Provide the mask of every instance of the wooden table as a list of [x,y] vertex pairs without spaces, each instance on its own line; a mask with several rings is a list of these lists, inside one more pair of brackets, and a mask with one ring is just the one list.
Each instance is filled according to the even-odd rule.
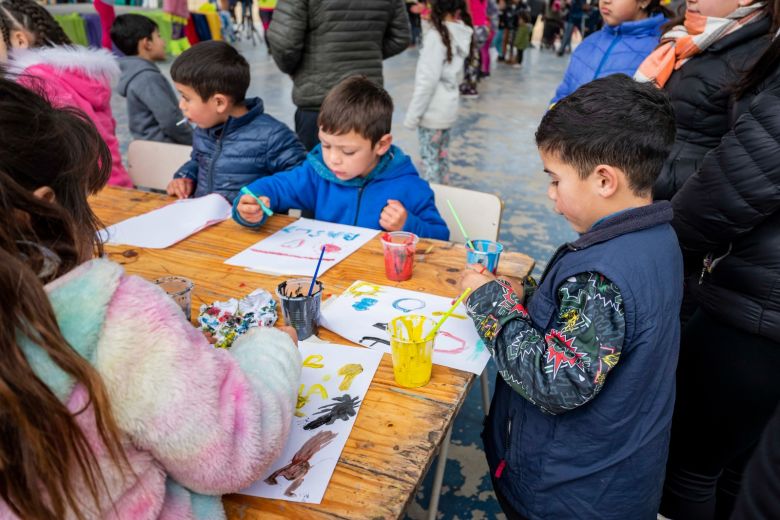
[[[463,403],[475,376],[471,373],[434,365],[430,384],[418,389],[404,389],[394,383],[391,356],[384,355],[361,407],[358,416],[321,504],[313,505],[237,495],[225,496],[224,502],[229,518],[251,520],[263,518],[397,518],[402,515],[439,448],[445,435]],[[194,281],[193,317],[200,304],[246,295],[259,286],[273,293],[281,278],[256,273],[224,264],[225,260],[291,222],[291,217],[276,215],[259,232],[245,228],[230,220],[202,231],[167,249],[148,249],[124,246],[107,246],[106,251],[111,259],[123,265],[128,272],[151,280],[164,275],[181,275]],[[394,283],[385,278],[381,243],[377,238],[322,275],[326,295],[339,295],[356,279],[451,297],[457,296],[457,280],[465,258],[464,246],[435,240],[420,240],[418,250],[434,246],[432,251],[417,260],[412,280]],[[106,226],[160,207],[173,200],[161,195],[117,188],[108,188],[89,201]],[[500,273],[524,277],[534,267],[532,258],[518,253],[502,253]],[[320,329],[320,337],[324,340],[348,345],[352,343],[327,330]]]

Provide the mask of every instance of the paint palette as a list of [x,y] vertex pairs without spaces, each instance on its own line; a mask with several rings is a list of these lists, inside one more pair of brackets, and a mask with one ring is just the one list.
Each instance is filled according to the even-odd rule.
[[[356,281],[341,295],[328,301],[321,311],[320,325],[354,342],[385,353],[390,353],[390,343],[386,328],[389,321],[403,314],[421,314],[438,321],[452,305],[452,300],[444,297],[392,287],[378,285],[363,281]],[[441,365],[471,372],[480,375],[490,358],[490,354],[485,347],[462,303],[441,328],[434,347],[433,364]]]
[[382,354],[373,350],[311,341],[303,341],[298,344],[303,363],[295,415],[288,439],[282,454],[271,466],[264,477],[239,494],[291,501],[320,504],[338,460],[351,431],[361,404],[381,360]]

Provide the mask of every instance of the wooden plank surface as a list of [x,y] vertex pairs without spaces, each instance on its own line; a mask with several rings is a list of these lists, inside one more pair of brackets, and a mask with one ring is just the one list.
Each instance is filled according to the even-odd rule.
[[[405,389],[395,385],[390,355],[384,355],[361,407],[356,421],[321,504],[305,504],[237,495],[225,496],[224,502],[229,518],[252,520],[263,518],[330,519],[353,518],[397,518],[401,516],[437,452],[446,431],[457,414],[474,379],[471,373],[434,365],[430,384],[418,389]],[[108,257],[124,266],[127,271],[150,280],[165,275],[179,275],[191,279],[195,284],[192,301],[194,319],[200,305],[245,295],[260,286],[272,293],[284,278],[257,273],[224,264],[225,260],[293,221],[291,217],[276,215],[259,231],[244,228],[230,220],[204,230],[166,249],[150,249],[122,246],[105,246]],[[356,279],[451,297],[458,296],[457,279],[465,261],[465,247],[453,243],[423,239],[418,245],[418,251],[434,246],[430,254],[418,255],[412,279],[404,282],[392,282],[385,278],[382,248],[378,237],[321,276],[325,296],[341,294]],[[156,194],[110,187],[89,200],[101,221],[107,226],[173,202],[171,198]],[[499,273],[523,277],[533,268],[533,259],[518,253],[502,253]],[[319,337],[327,341],[364,348],[321,328]]]

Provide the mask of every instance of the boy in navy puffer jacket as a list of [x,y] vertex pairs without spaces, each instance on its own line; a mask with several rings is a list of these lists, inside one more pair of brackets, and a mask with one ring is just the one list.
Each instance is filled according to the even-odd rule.
[[582,85],[598,78],[620,73],[632,76],[642,62],[658,44],[661,33],[661,27],[667,20],[671,13],[660,5],[660,0],[601,0],[598,5],[605,24],[602,29],[588,36],[574,51],[567,69],[551,103],[555,103],[573,92]]
[[191,159],[178,170],[167,188],[169,194],[182,198],[202,196],[216,192],[232,202],[241,187],[259,178],[290,169],[305,160],[305,150],[294,133],[284,124],[264,112],[262,99],[258,98],[244,99],[250,80],[249,64],[230,44],[219,41],[208,41],[197,44],[180,55],[172,65],[171,74],[175,87],[181,96],[180,107],[186,118],[197,126],[194,133]]
[[[355,76],[342,81],[331,90],[323,102],[318,119],[320,144],[311,151],[304,163],[291,171],[257,180],[247,187],[275,212],[283,212],[295,208],[313,212],[318,220],[392,231],[409,231],[421,237],[447,240],[450,232],[434,205],[434,194],[427,182],[421,179],[410,158],[392,143],[391,126],[393,103],[387,92],[364,77]],[[258,202],[250,194],[235,198],[233,218],[245,227],[260,227],[266,218]]]

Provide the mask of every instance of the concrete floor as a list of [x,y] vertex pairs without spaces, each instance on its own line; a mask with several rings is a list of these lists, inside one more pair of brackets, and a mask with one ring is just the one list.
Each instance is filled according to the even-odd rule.
[[[451,150],[454,185],[497,194],[505,203],[500,238],[506,248],[528,254],[537,260],[537,273],[558,245],[576,236],[561,217],[553,213],[546,195],[547,180],[534,144],[534,132],[563,73],[568,59],[534,49],[527,51],[523,67],[517,69],[500,64],[480,85],[480,97],[475,100],[464,100],[458,122],[454,129]],[[503,518],[492,491],[479,435],[483,416],[479,386],[475,384],[454,426],[438,517],[446,519],[472,519]],[[236,45],[250,61],[252,82],[249,95],[263,97],[267,112],[293,127],[294,106],[291,100],[292,81],[278,70],[262,44],[255,47],[245,41]],[[394,141],[420,164],[416,133],[402,127],[403,116],[412,94],[417,51],[411,49],[385,62],[385,83],[396,104],[394,122]],[[431,471],[421,486],[407,512],[407,519],[426,519],[432,477]],[[113,103],[119,138],[124,152],[130,139],[124,99],[114,95]],[[490,363],[491,373],[495,378],[495,367]],[[170,62],[162,67],[167,73]]]

